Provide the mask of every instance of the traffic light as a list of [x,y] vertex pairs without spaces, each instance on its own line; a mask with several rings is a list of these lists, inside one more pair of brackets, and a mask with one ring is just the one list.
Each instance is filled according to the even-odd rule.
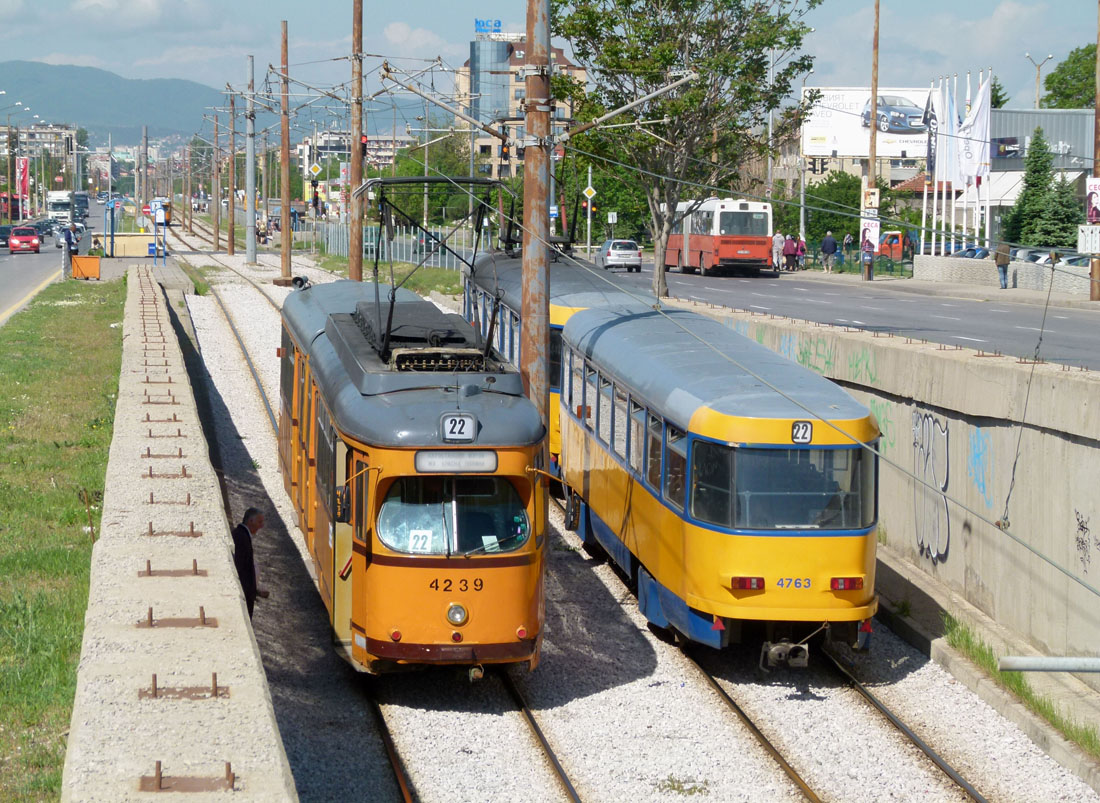
[[367,148],[368,138],[366,134],[362,134],[360,138],[360,143],[361,155],[365,160],[367,153]]
[[516,151],[516,156],[519,161],[523,161],[525,157],[525,147],[518,147]]
[[581,209],[582,213],[586,213],[588,208],[588,201],[586,200],[582,200],[581,203]]
[[505,143],[500,146],[500,160],[502,163],[509,162],[511,157],[509,144]]
[[315,191],[317,188],[319,183],[317,179],[312,179],[311,182],[311,186]]
[[315,212],[319,210],[319,192],[315,189],[313,193],[312,204],[314,208]]

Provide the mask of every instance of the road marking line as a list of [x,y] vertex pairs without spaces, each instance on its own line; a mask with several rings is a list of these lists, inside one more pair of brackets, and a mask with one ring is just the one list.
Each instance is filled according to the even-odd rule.
[[974,342],[983,343],[987,342],[986,340],[961,336],[952,336],[954,339],[963,340]]
[[59,269],[53,274],[41,283],[23,298],[2,312],[0,312],[0,325],[6,324],[7,319],[16,312],[20,308],[31,300],[48,285],[56,280],[63,272]]
[[956,321],[962,320],[960,318],[948,316],[936,315],[932,315],[929,317]]
[[760,306],[758,305],[750,305],[750,308],[766,310],[771,309],[768,307]]

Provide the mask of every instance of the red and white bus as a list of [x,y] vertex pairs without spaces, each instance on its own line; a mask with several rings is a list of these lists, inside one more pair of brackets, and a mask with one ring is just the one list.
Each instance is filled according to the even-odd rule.
[[698,203],[694,211],[685,215],[670,235],[665,254],[665,268],[679,267],[681,272],[713,274],[738,270],[745,270],[758,274],[761,269],[776,269],[772,264],[772,206],[767,203],[730,198],[710,198],[703,202],[689,201],[679,203],[676,210],[680,215]]

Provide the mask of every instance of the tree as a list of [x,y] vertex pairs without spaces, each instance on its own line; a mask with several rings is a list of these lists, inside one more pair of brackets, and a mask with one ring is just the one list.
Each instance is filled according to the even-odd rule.
[[1034,238],[1033,227],[1040,217],[1053,181],[1053,157],[1041,128],[1037,128],[1029,144],[1025,161],[1025,174],[1023,180],[1023,187],[1015,205],[1006,216],[1003,225],[1003,238],[1011,242],[1026,245],[1043,245]]
[[1078,225],[1085,223],[1085,215],[1073,184],[1062,175],[1059,180],[1053,183],[1044,200],[1043,208],[1039,217],[1028,230],[1031,234],[1031,243],[1039,245],[1053,247],[1076,247]]
[[[553,32],[571,42],[574,60],[587,69],[591,91],[560,76],[554,83],[555,94],[572,96],[578,119],[590,120],[671,84],[690,70],[697,75],[690,83],[638,106],[614,122],[638,122],[637,128],[595,129],[569,141],[567,146],[635,169],[630,181],[644,192],[654,241],[656,265],[663,265],[665,249],[677,217],[676,206],[683,197],[701,200],[738,180],[740,168],[751,156],[765,153],[769,145],[764,139],[768,114],[789,97],[794,80],[812,67],[812,57],[799,52],[808,29],[803,16],[821,0],[667,0],[660,4],[628,3],[617,0],[551,0]],[[801,106],[792,114],[781,116],[773,134],[773,142],[779,142],[800,123]],[[667,296],[664,270],[654,271],[654,292],[658,297]],[[773,55],[776,66],[769,81],[769,64]]]
[[[429,177],[448,176],[467,176],[469,172],[469,145],[467,137],[459,133],[429,144],[427,160]],[[442,223],[466,213],[468,206],[467,188],[439,184],[428,186],[428,222]],[[398,157],[396,170],[397,176],[425,176],[424,150],[421,146],[401,152]],[[397,206],[415,220],[421,223],[423,188],[419,186],[400,191],[400,196],[391,196]],[[443,128],[442,123],[425,126],[431,128]],[[401,225],[405,225],[406,221],[396,221]]]
[[1007,103],[1009,99],[1002,85],[997,76],[993,76],[991,84],[991,107],[996,109],[1003,108]]
[[[826,179],[816,184],[807,186],[806,193],[806,229],[808,241],[815,242],[820,241],[828,231],[832,231],[837,239],[841,240],[845,231],[857,236],[859,226],[859,210],[861,206],[861,177],[842,171],[831,171]],[[893,202],[893,197],[887,182],[878,176],[876,183],[880,191],[880,214],[886,218]],[[797,225],[792,231],[797,231],[798,204],[792,204]],[[890,228],[884,221],[883,229]]]
[[1096,80],[1095,76],[1096,62],[1096,44],[1089,44],[1075,49],[1047,75],[1043,82],[1046,93],[1042,98],[1041,105],[1046,108],[1095,108]]

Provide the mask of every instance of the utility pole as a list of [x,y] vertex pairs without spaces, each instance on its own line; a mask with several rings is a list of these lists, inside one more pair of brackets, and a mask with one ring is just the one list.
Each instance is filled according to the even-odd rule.
[[[425,134],[423,175],[427,180],[429,169],[429,143],[431,136],[430,132],[428,102],[426,98],[424,101],[424,124]],[[423,194],[423,228],[428,229],[428,184],[425,180]]]
[[186,167],[186,175],[184,195],[182,206],[183,220],[189,233],[193,233],[192,181],[191,154],[192,150],[190,144],[188,144],[185,157]]
[[254,65],[254,56],[248,55],[248,92],[246,122],[246,244],[246,263],[250,265],[256,264],[256,202],[255,157]]
[[281,24],[282,31],[281,64],[282,75],[281,82],[281,171],[280,176],[281,192],[281,275],[274,283],[281,286],[288,286],[291,282],[291,248],[293,236],[290,211],[291,196],[290,191],[290,174],[289,91],[288,36],[287,21],[283,20]]
[[361,140],[363,130],[362,121],[363,100],[362,91],[362,42],[363,0],[353,0],[352,41],[352,67],[350,145],[350,182],[351,186],[349,216],[349,253],[348,257],[349,280],[362,281],[363,243],[363,197],[353,192],[361,185],[363,177],[363,164]]
[[212,221],[214,237],[213,246],[215,253],[220,249],[220,161],[219,138],[219,120],[218,115],[214,114],[214,134],[212,158],[212,188],[211,193]]
[[[1097,51],[1097,55],[1095,67],[1095,78],[1096,90],[1094,106],[1094,152],[1093,175],[1100,175],[1100,133],[1100,0],[1098,0]],[[1090,301],[1100,301],[1100,258],[1094,255],[1090,262]]]
[[231,93],[229,108],[229,146],[228,150],[229,160],[228,200],[227,241],[227,256],[235,256],[235,219],[236,203],[235,199],[236,185],[235,114],[235,95]]
[[268,154],[268,148],[267,133],[265,130],[263,139],[261,177],[262,182],[261,193],[264,205],[264,220],[266,225],[269,220],[269,174],[270,164]]
[[[549,348],[548,244],[549,228],[548,185],[550,158],[551,109],[550,86],[550,0],[527,0],[526,35],[524,213],[522,267],[522,316],[521,373],[528,396],[533,402],[544,424],[548,427],[550,410],[548,366]],[[540,481],[539,488],[542,506],[548,505],[548,485]],[[539,468],[548,469],[547,451],[544,445]]]
[[[877,163],[876,144],[877,122],[879,32],[879,0],[875,0],[874,7],[874,20],[872,50],[871,105],[871,119],[867,182],[866,188],[870,190],[877,188]],[[873,280],[873,263],[874,253],[869,263],[864,261],[862,251],[863,243],[860,242],[860,257],[862,265],[862,280],[867,281]],[[873,243],[874,247],[877,251],[877,243]],[[864,207],[865,215],[868,210]]]

